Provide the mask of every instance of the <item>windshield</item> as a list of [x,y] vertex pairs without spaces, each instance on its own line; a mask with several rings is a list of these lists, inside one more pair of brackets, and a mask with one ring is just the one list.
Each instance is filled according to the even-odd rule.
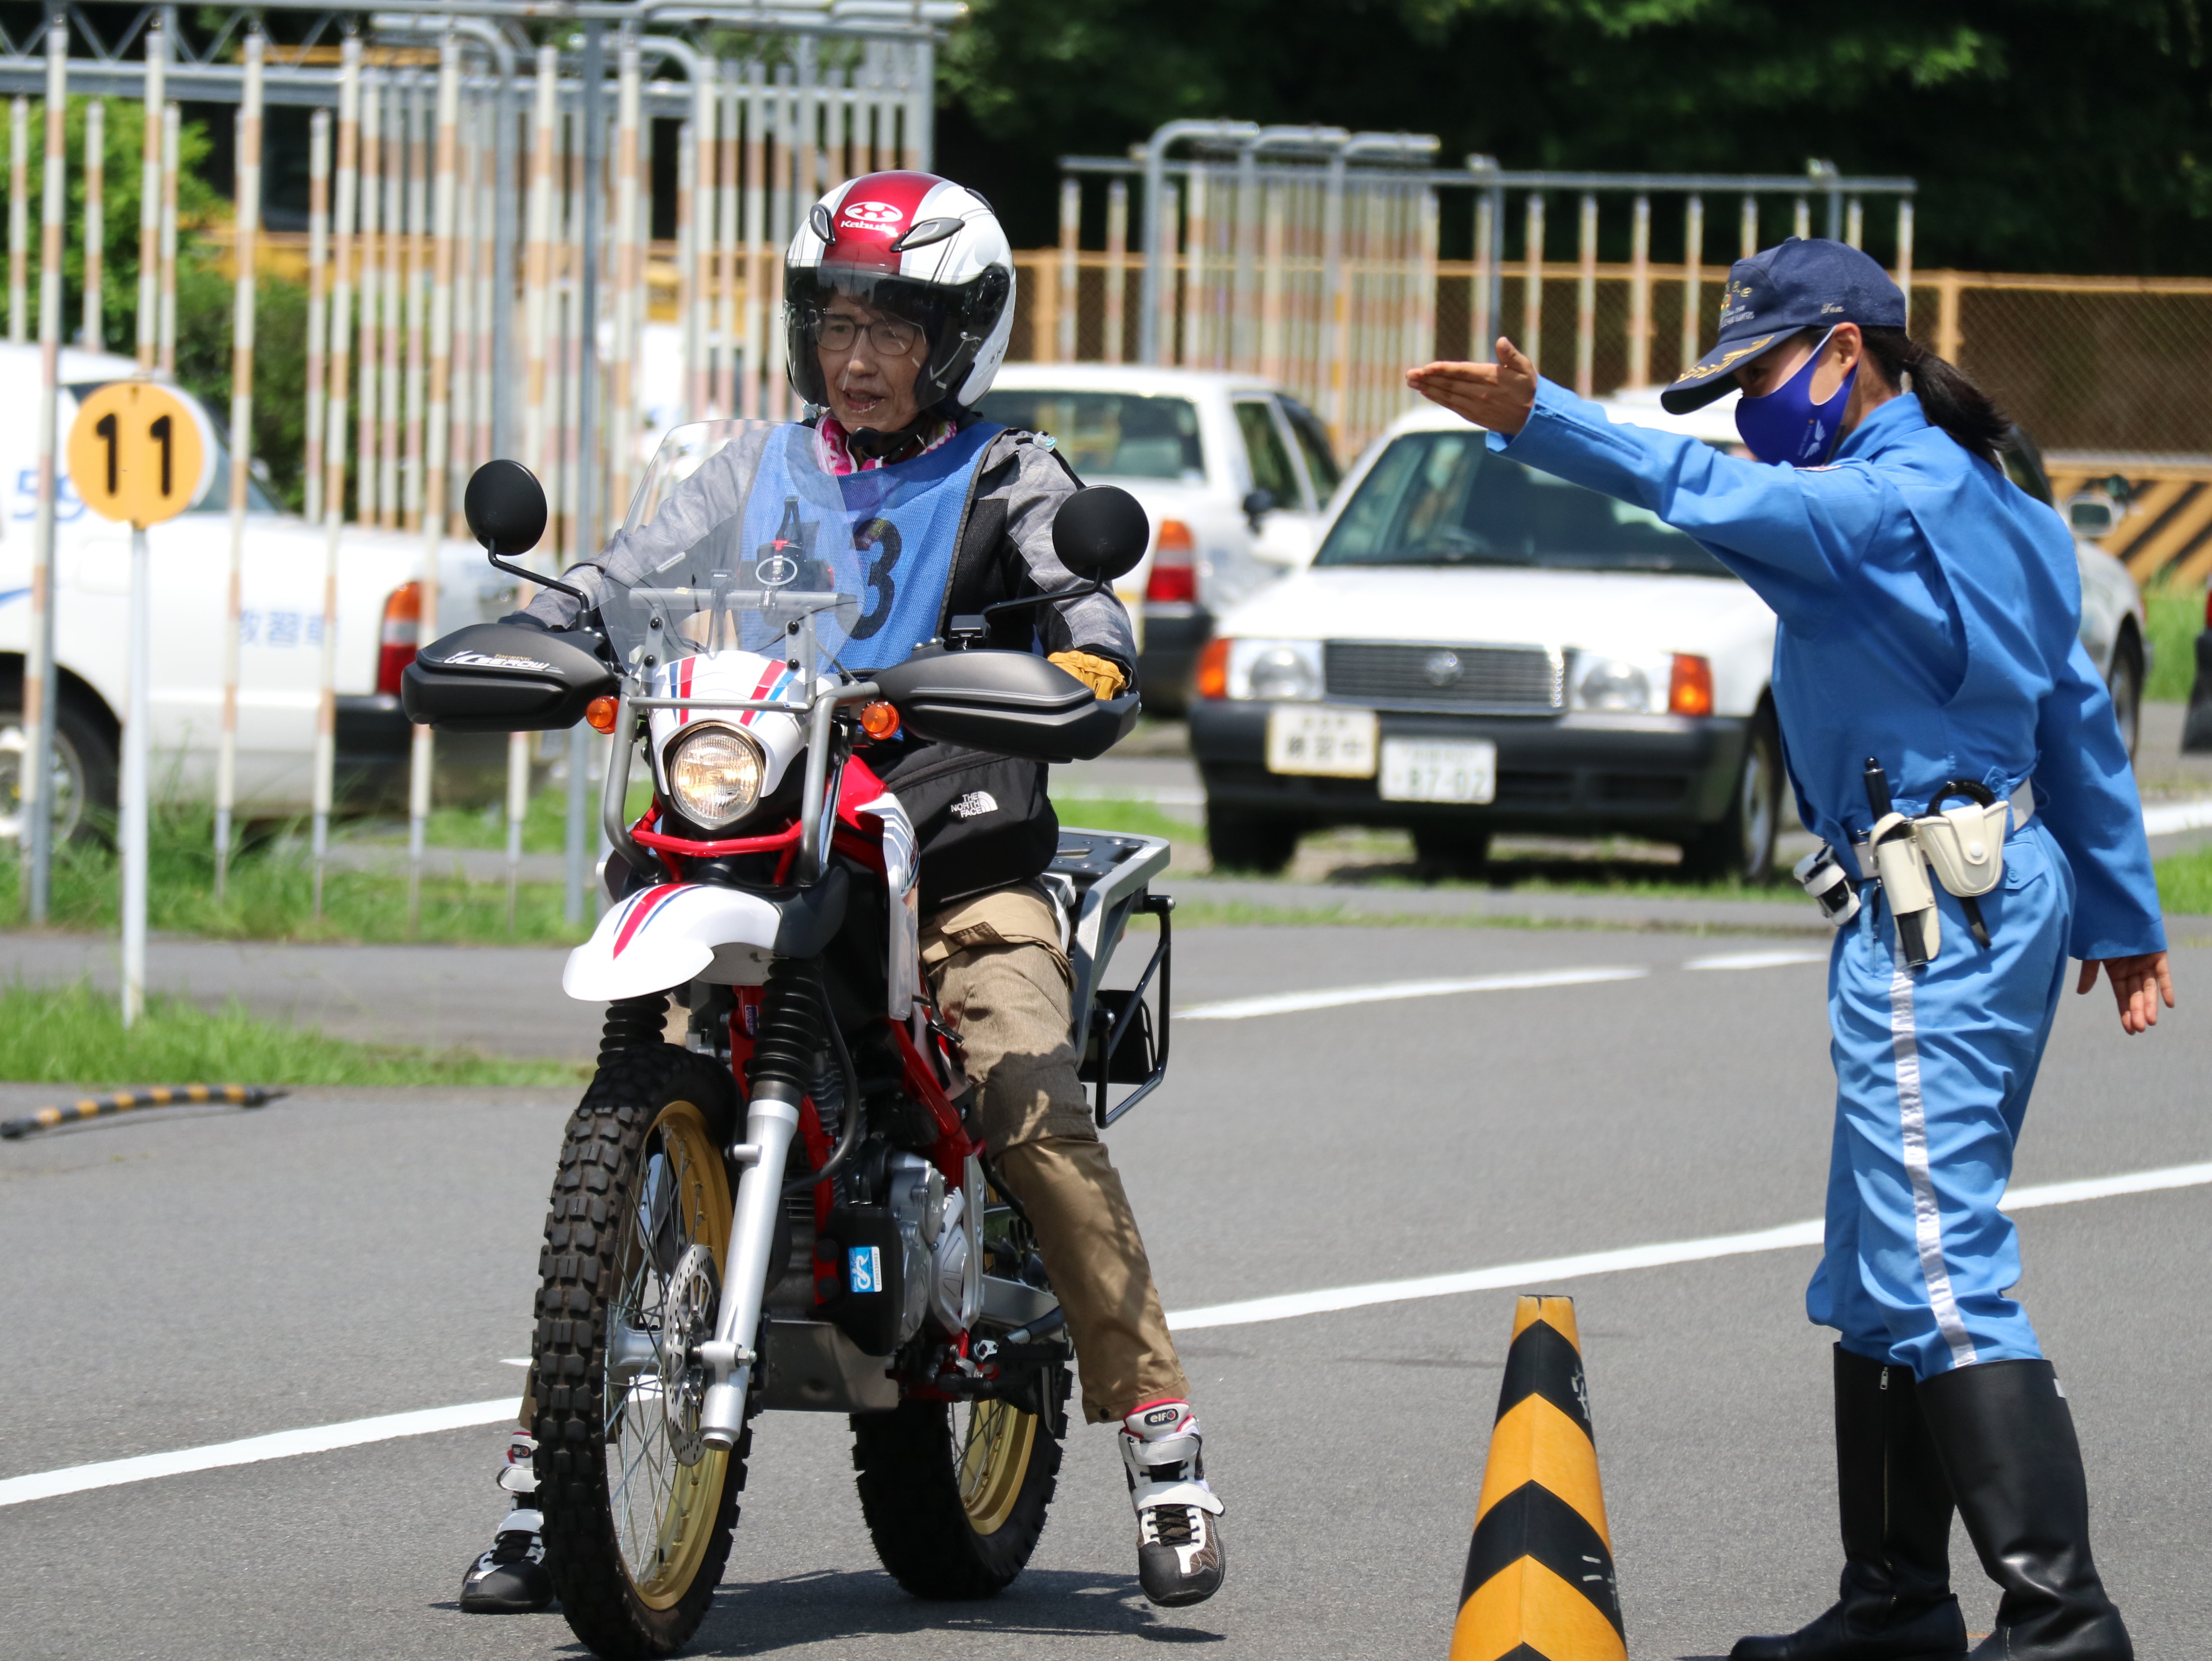
[[1121,478],[1169,481],[1203,485],[1206,477],[1197,409],[1188,398],[1108,392],[1001,388],[987,394],[977,407],[986,419],[1009,428],[1052,435],[1073,470],[1086,480]]
[[1526,467],[1488,451],[1482,430],[1409,433],[1394,441],[1358,487],[1316,557],[1316,566],[1489,566],[1668,573],[1729,577],[1728,569],[1687,536],[1664,525],[1650,512]]
[[799,663],[805,682],[838,667],[879,666],[872,656],[861,666],[842,661],[855,640],[870,636],[861,600],[871,582],[887,600],[895,585],[887,575],[899,552],[897,531],[882,519],[848,508],[843,481],[821,469],[810,429],[744,419],[685,424],[672,431],[659,447],[605,560],[600,618],[621,660],[640,673],[684,658],[738,650]]

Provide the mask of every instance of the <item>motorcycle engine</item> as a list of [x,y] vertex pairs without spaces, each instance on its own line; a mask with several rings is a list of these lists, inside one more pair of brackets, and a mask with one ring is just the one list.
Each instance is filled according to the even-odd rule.
[[942,1174],[926,1159],[911,1153],[893,1153],[886,1165],[887,1204],[896,1223],[902,1247],[904,1302],[899,1332],[900,1342],[913,1335],[927,1316],[948,1337],[969,1327],[981,1310],[982,1269],[980,1234],[981,1220],[980,1162],[969,1158],[961,1189],[948,1190]]

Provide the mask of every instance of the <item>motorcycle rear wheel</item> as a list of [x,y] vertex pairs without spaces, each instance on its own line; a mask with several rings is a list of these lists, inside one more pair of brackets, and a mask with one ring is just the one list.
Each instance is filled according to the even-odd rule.
[[911,1594],[933,1600],[975,1599],[994,1595],[1018,1577],[1036,1547],[1056,1486],[1062,1450],[1053,1424],[1064,1424],[1070,1377],[1063,1367],[1052,1374],[1053,1414],[1044,1418],[998,1400],[956,1403],[911,1399],[888,1413],[852,1415],[857,1484],[872,1541],[886,1570]]
[[667,1044],[647,1044],[603,1053],[596,1075],[568,1124],[547,1220],[532,1364],[545,1561],[570,1628],[595,1654],[617,1661],[674,1654],[695,1632],[708,1609],[730,1551],[750,1430],[729,1455],[704,1447],[696,1428],[704,1378],[684,1354],[689,1344],[711,1333],[732,1212],[723,1155],[736,1112],[732,1080],[709,1059]]

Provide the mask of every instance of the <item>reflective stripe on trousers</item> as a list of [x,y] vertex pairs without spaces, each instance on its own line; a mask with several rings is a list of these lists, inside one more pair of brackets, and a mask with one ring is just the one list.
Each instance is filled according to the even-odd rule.
[[2004,1293],[2021,1278],[2015,1229],[1999,1209],[2027,1104],[2069,969],[2066,945],[2075,894],[2071,873],[2045,828],[2031,823],[2008,838],[2004,882],[1979,903],[1993,940],[1987,952],[1975,946],[1956,899],[1942,894],[1942,947],[1934,962],[1917,972],[1905,968],[1887,907],[1871,903],[1834,943],[1828,998],[1838,1093],[1823,1259],[1807,1289],[1808,1316],[1839,1331],[1845,1348],[1875,1360],[1911,1366],[1920,1378],[1974,1362],[2041,1355],[2026,1311]]

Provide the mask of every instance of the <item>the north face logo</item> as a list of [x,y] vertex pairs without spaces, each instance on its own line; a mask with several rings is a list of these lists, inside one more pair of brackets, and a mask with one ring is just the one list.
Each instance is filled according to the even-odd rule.
[[950,811],[953,815],[964,820],[998,811],[1000,805],[988,791],[979,790],[969,792],[951,806]]

